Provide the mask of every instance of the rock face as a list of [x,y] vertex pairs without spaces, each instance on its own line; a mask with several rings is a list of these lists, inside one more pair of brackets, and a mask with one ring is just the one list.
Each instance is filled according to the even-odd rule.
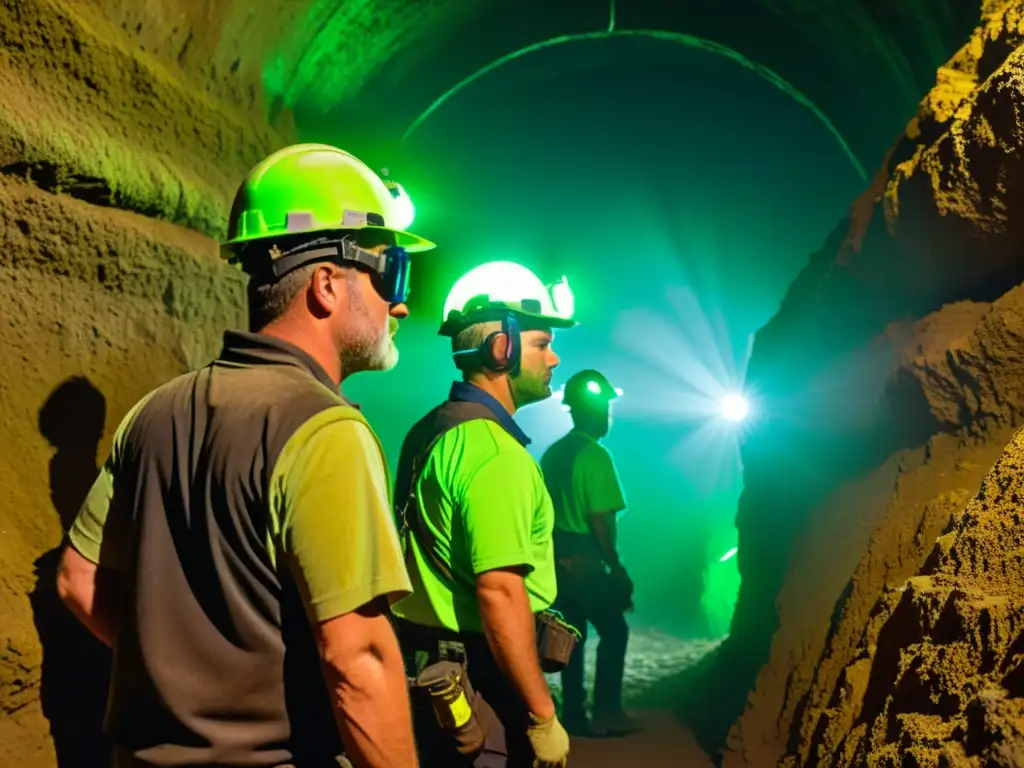
[[[789,766],[837,765],[1014,766],[1024,763],[1024,522],[1020,501],[1024,488],[1024,432],[1017,432],[965,511],[955,511],[950,529],[938,538],[920,574],[886,587],[869,614],[858,617],[861,630],[856,645],[828,648],[819,669],[828,669],[840,657],[845,663],[834,680],[815,679],[814,693],[798,724],[799,739],[782,764]],[[961,505],[963,496],[955,493],[939,504],[942,514]],[[934,539],[922,536],[918,546]]]
[[745,491],[738,518],[743,586],[731,638],[716,662],[733,675],[757,675],[756,689],[747,699],[730,702],[743,713],[729,734],[723,765],[1015,765],[1021,763],[1021,695],[1014,670],[1020,661],[1022,563],[1016,478],[1024,397],[1020,374],[1024,351],[1024,272],[1024,224],[1018,215],[1024,184],[1019,148],[1024,140],[1024,57],[1021,2],[989,2],[971,40],[950,61],[873,183],[835,234],[794,283],[780,312],[756,339],[749,379],[785,412],[753,435],[745,450]]
[[213,236],[222,233],[234,188],[249,167],[285,139],[263,121],[258,61],[241,60],[240,41],[217,26],[233,22],[228,3],[162,3],[160,15],[112,0],[66,3],[26,0],[0,6],[0,237],[0,400],[0,617],[0,765],[73,767],[106,765],[97,733],[104,706],[108,656],[57,601],[54,582],[60,540],[93,480],[120,417],[151,387],[204,362],[217,351],[222,329],[244,322],[244,285],[240,275],[220,262]]

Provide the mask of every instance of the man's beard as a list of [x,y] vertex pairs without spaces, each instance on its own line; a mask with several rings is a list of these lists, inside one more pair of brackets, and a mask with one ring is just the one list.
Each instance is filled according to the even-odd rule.
[[341,347],[341,358],[342,370],[346,375],[366,371],[385,371],[394,368],[398,362],[399,354],[388,330],[375,331],[364,325],[349,337]]
[[550,382],[548,378],[549,372],[545,372],[538,375],[527,375],[522,373],[511,380],[513,395],[518,408],[547,399],[552,393]]
[[383,328],[372,328],[368,313],[368,309],[350,282],[347,287],[353,323],[340,346],[341,369],[344,375],[367,371],[385,371],[394,368],[398,361],[398,351],[392,337],[397,331],[397,319],[389,315]]

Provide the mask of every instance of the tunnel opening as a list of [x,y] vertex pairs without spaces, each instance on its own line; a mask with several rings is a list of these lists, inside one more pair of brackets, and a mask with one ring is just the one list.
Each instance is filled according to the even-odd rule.
[[[418,225],[442,244],[427,268],[415,273],[410,318],[403,326],[403,370],[424,372],[416,392],[404,392],[400,373],[353,380],[346,391],[366,407],[394,460],[405,426],[443,396],[449,383],[446,344],[434,335],[448,288],[471,266],[502,259],[527,266],[548,283],[566,275],[575,292],[579,328],[558,335],[555,346],[563,361],[554,385],[582,367],[597,367],[625,390],[607,444],[617,462],[630,509],[620,525],[621,550],[638,586],[626,686],[633,701],[670,706],[678,700],[679,679],[727,636],[740,587],[739,537],[734,519],[743,484],[738,447],[745,431],[720,416],[721,399],[742,386],[753,333],[774,314],[787,287],[861,187],[858,168],[814,112],[756,72],[703,47],[632,37],[608,37],[580,45],[546,46],[495,68],[461,88],[388,155],[387,170],[413,196]],[[572,425],[568,415],[555,399],[523,410],[518,419],[532,438],[536,456]],[[374,409],[403,391],[409,414]],[[306,136],[342,141],[329,127],[305,126]],[[665,82],[685,99],[665,99]]]

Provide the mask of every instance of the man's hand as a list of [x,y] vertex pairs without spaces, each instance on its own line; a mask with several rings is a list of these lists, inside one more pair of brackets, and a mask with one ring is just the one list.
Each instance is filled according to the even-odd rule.
[[542,720],[551,719],[555,713],[555,707],[540,667],[536,644],[536,620],[531,611],[521,569],[503,568],[478,574],[476,592],[484,631],[497,664],[519,694],[529,711]]
[[414,743],[406,678],[399,646],[388,617],[385,598],[380,598],[358,609],[316,625],[316,638],[321,654],[324,676],[329,690],[336,719],[351,764],[357,768],[418,768]]
[[625,568],[621,563],[610,569],[609,578],[611,582],[611,588],[609,598],[618,605],[622,606],[622,610],[629,610],[633,608],[633,603],[632,598],[634,590],[634,585]]
[[562,768],[567,765],[570,746],[569,736],[555,715],[547,719],[539,719],[531,714],[531,724],[527,730],[527,735],[535,755],[534,768]]

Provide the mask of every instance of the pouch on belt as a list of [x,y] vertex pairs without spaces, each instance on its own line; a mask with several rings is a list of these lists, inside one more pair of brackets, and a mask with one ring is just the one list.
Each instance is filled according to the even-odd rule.
[[566,667],[581,636],[580,632],[566,621],[560,612],[549,609],[536,614],[536,634],[538,655],[542,672],[549,674],[558,672]]
[[475,709],[481,706],[482,700],[472,689],[465,665],[454,661],[442,660],[428,666],[409,682],[412,695],[424,697],[429,701],[441,730],[452,739],[458,752],[469,757],[478,754],[483,750],[488,734]]

